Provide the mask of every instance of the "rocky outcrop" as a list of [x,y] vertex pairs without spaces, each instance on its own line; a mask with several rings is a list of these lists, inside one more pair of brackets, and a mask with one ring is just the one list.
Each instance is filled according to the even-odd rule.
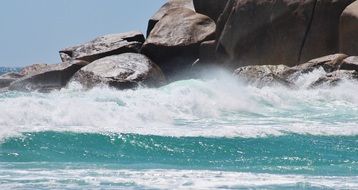
[[150,33],[156,24],[163,16],[169,12],[169,10],[177,8],[187,8],[193,10],[194,10],[193,1],[194,0],[170,0],[162,6],[149,20],[148,23],[147,31],[147,35],[148,37]]
[[300,75],[305,74],[311,72],[316,69],[321,68],[323,68],[327,73],[332,72],[338,70],[341,66],[344,59],[348,57],[347,55],[343,54],[332,54],[334,55],[330,55],[318,58],[311,60],[306,63],[296,66],[290,68],[285,70],[280,74],[285,78],[290,78],[290,80],[294,80],[298,78]]
[[12,73],[7,73],[0,76],[0,88],[4,88],[8,87],[11,83],[17,80],[22,77],[24,76],[18,73],[10,72]]
[[198,14],[189,9],[183,8],[176,8],[178,9],[173,9],[160,20],[155,26],[145,42],[142,49],[142,53],[146,55],[158,64],[162,68],[163,72],[169,76],[184,70],[189,69],[191,65],[198,57],[200,43],[214,37],[215,29],[215,24],[213,20],[204,15]]
[[238,78],[242,81],[244,82],[258,87],[261,88],[265,86],[276,86],[280,85],[284,86],[293,87],[293,83],[290,82],[281,76],[280,75],[283,71],[287,70],[289,67],[282,65],[259,65],[255,66],[247,66],[241,67],[235,70],[234,75],[234,76]]
[[342,80],[358,80],[358,71],[352,70],[338,70],[327,74],[324,76],[320,77],[317,81],[313,82],[310,86],[310,88],[315,88],[323,86],[335,86],[339,84]]
[[60,51],[60,55],[63,62],[71,60],[81,60],[89,62],[108,56],[115,55],[123,53],[131,52],[138,53],[145,39],[142,33],[138,32],[126,32],[128,33],[112,34],[98,37],[91,41],[81,45],[66,48]]
[[165,78],[159,67],[144,55],[133,53],[126,53],[118,55],[106,57],[95,61],[84,67],[74,75],[73,80],[78,82],[82,84],[85,88],[91,88],[97,85],[106,85],[120,89],[125,89],[134,88],[140,85],[155,86],[159,86],[165,84]]
[[343,61],[340,67],[341,70],[353,70],[358,71],[358,56],[352,56],[350,57],[349,57],[343,60]]
[[345,7],[350,4],[353,0],[336,1],[337,0],[313,0],[301,1],[281,0],[275,1],[263,0],[261,1],[251,0],[232,2],[234,7],[225,9],[231,11],[230,15],[226,21],[220,21],[226,24],[222,31],[218,43],[218,50],[220,54],[226,54],[233,67],[245,65],[263,65],[270,64],[274,65],[283,64],[290,66],[296,65],[317,57],[338,52],[338,35],[339,17]]
[[88,62],[82,61],[69,61],[58,64],[51,65],[47,65],[46,69],[36,73],[31,73],[31,74],[13,82],[9,85],[9,90],[26,91],[32,91],[37,90],[43,92],[47,92],[52,90],[59,89],[66,86],[74,74],[84,66],[88,64]]
[[315,8],[311,18],[312,22],[308,28],[306,37],[303,41],[302,48],[300,55],[300,62],[298,63],[303,63],[309,60],[319,57],[332,54],[339,52],[339,32],[340,16],[345,8],[356,0],[311,0],[316,2]]
[[19,73],[20,74],[24,76],[28,75],[32,75],[47,71],[48,70],[49,70],[55,65],[47,64],[34,64],[29,66],[28,66],[21,69]]
[[217,21],[219,17],[222,13],[224,10],[228,0],[193,0],[194,7],[196,12],[209,16],[211,18],[215,21]]
[[340,52],[342,52],[351,55],[358,55],[358,5],[358,1],[355,1],[355,2],[348,6],[344,11],[341,16],[340,21]]
[[318,69],[323,69],[324,72],[317,72],[322,76],[318,76],[318,79],[309,83],[308,88],[314,88],[322,86],[333,86],[337,84],[343,80],[358,80],[358,57],[349,57],[344,54],[334,54],[311,60],[304,64],[292,67],[288,67],[283,65],[263,65],[249,66],[239,67],[233,74],[242,81],[260,88],[267,86],[280,85],[290,87],[290,88],[295,87],[299,77],[305,74],[308,74]]

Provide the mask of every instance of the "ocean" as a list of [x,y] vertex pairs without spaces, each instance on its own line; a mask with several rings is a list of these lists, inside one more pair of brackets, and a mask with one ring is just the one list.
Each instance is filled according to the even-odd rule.
[[298,79],[299,89],[291,89],[280,86],[259,88],[241,83],[228,74],[218,73],[209,73],[207,77],[200,79],[181,80],[156,89],[141,87],[137,89],[121,91],[105,87],[99,87],[86,91],[78,84],[72,83],[64,89],[49,93],[0,91],[0,189],[358,189],[358,83],[353,81],[344,81],[336,87],[324,87],[317,89],[308,89],[308,85],[317,78],[322,70],[318,70],[302,76]]

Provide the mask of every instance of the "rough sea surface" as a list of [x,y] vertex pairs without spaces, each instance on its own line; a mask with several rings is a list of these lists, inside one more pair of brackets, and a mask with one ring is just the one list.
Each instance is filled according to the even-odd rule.
[[301,77],[298,82],[300,89],[289,89],[282,87],[266,87],[261,89],[251,86],[244,85],[225,74],[210,74],[210,79],[197,79],[178,81],[157,89],[139,88],[135,90],[120,91],[104,87],[86,90],[74,83],[62,90],[46,94],[35,92],[30,93],[16,92],[0,92],[0,189],[358,189],[358,83],[346,80],[336,87],[324,87],[317,89],[307,89],[308,85],[318,77],[322,70],[318,70]]

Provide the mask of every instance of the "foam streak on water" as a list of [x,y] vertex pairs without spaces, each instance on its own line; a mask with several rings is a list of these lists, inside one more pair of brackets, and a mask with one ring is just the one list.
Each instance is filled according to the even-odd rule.
[[[38,168],[27,171],[21,170],[13,170],[9,172],[4,172],[0,170],[0,180],[6,180],[6,184],[0,184],[0,189],[20,189],[24,188],[23,181],[31,184],[27,189],[35,188],[38,189],[84,189],[88,188],[117,189],[244,189],[252,188],[261,189],[354,189],[358,189],[357,181],[358,177],[318,176],[290,175],[258,174],[252,173],[230,172],[226,172],[203,170],[119,170],[95,168],[87,169],[70,169],[66,168],[49,170],[45,168]],[[18,177],[15,179],[8,179],[6,175]]]

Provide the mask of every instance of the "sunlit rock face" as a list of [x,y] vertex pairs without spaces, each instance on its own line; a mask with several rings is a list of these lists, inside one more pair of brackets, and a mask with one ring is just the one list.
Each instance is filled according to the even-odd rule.
[[196,13],[192,10],[185,8],[176,8],[178,9],[173,9],[161,19],[155,26],[146,40],[144,44],[141,52],[149,57],[160,66],[165,74],[171,75],[190,69],[192,64],[199,56],[199,49],[200,43],[206,40],[214,38],[215,28],[215,22],[207,16]]
[[69,61],[57,64],[48,64],[47,67],[42,67],[42,69],[35,72],[31,72],[27,75],[11,83],[8,90],[25,91],[35,91],[48,92],[54,90],[60,89],[66,86],[74,74],[84,66],[88,64],[88,62],[75,60],[77,61]]
[[149,19],[147,29],[147,35],[148,37],[150,33],[156,24],[163,16],[171,11],[171,9],[180,8],[187,8],[193,10],[194,10],[193,0],[170,0],[162,6],[153,16]]
[[126,89],[138,87],[139,85],[156,86],[160,86],[165,84],[165,78],[159,67],[153,62],[145,56],[140,54],[132,53],[126,53],[124,54],[111,56],[100,59],[84,67],[74,75],[73,81],[77,81],[87,88],[91,88],[100,85],[106,85],[120,89]]
[[348,6],[344,11],[341,16],[340,23],[340,51],[349,55],[358,55],[358,5],[358,1],[355,1],[355,2]]
[[62,61],[77,60],[83,60],[89,62],[91,62],[104,57],[124,53],[132,52],[136,53],[139,52],[143,42],[144,42],[144,35],[140,32],[133,31],[131,32],[115,34],[111,34],[98,37],[91,41],[83,44],[67,48],[60,50],[60,54]]
[[232,3],[232,7],[225,10],[230,12],[226,20],[221,21],[219,26],[225,23],[221,31],[219,29],[218,46],[219,53],[224,54],[234,67],[245,65],[263,65],[268,64],[277,65],[282,64],[292,66],[302,63],[314,58],[335,53],[339,51],[339,20],[342,12],[353,0],[338,1],[332,0],[307,0],[303,1],[297,0],[262,1],[250,0],[244,1],[236,1]]

